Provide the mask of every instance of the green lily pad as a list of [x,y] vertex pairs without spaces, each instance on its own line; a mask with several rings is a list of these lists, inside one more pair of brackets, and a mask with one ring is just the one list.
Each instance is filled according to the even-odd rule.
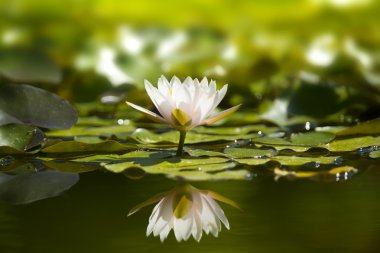
[[32,125],[52,129],[64,129],[69,128],[76,123],[78,117],[74,108],[65,100],[52,93],[32,86],[19,84],[21,85],[0,85],[0,125],[3,125],[11,123],[19,123],[21,122]]
[[70,173],[81,173],[88,172],[100,169],[103,167],[96,165],[92,165],[68,161],[42,161],[43,165],[47,168],[52,170]]
[[353,135],[358,134],[362,135],[379,134],[380,132],[380,118],[378,118],[376,119],[360,123],[356,125],[342,130],[337,132],[336,134],[340,136],[345,135]]
[[196,180],[223,179],[231,179],[244,178],[243,174],[247,175],[247,171],[237,173],[233,172],[229,173],[236,165],[236,163],[222,157],[213,157],[203,158],[191,157],[179,158],[173,156],[174,152],[165,151],[161,152],[134,151],[121,155],[99,155],[76,159],[72,161],[79,162],[100,163],[100,165],[110,171],[117,173],[126,172],[130,170],[140,169],[141,170],[151,174],[164,174],[170,178],[179,177]]
[[228,127],[207,127],[201,126],[194,128],[194,132],[198,133],[207,134],[211,134],[216,135],[214,134],[223,135],[237,135],[246,134],[254,132],[260,132],[260,131],[265,134],[269,134],[274,132],[278,130],[278,128],[276,127],[270,127],[263,125],[246,125],[248,126],[244,126],[238,127],[240,126]]
[[312,162],[322,164],[334,164],[336,160],[336,159],[340,158],[338,156],[320,157],[309,157],[289,156],[277,156],[275,157],[262,159],[252,158],[243,158],[233,159],[236,161],[242,164],[253,165],[259,165],[264,164],[270,161],[276,161],[283,165],[290,166],[296,166],[301,165]]
[[251,140],[255,143],[259,143],[267,145],[291,145],[292,143],[282,138],[276,137],[261,137]]
[[207,157],[221,156],[225,156],[225,154],[221,152],[213,151],[209,150],[195,149],[189,148],[185,148],[185,151],[191,156],[196,157],[209,156]]
[[11,154],[20,153],[13,150],[23,151],[27,151],[29,149],[39,145],[43,142],[45,136],[42,131],[35,127],[26,125],[12,124],[7,124],[9,125],[0,126],[0,145],[3,152],[7,154]]
[[380,150],[375,150],[377,151],[373,151],[368,155],[372,158],[380,158]]
[[120,133],[126,132],[130,132],[135,130],[135,128],[132,124],[130,125],[122,125],[100,126],[95,127],[81,126],[75,126],[69,129],[65,130],[56,130],[47,132],[47,136],[62,137],[83,136],[85,136],[92,135],[110,137],[109,136],[113,135],[117,136]]
[[[121,172],[128,168],[133,167],[138,167],[144,170],[149,173],[167,173],[174,172],[178,171],[182,169],[194,169],[201,170],[206,169],[209,165],[220,166],[219,170],[231,167],[231,164],[227,158],[218,157],[204,158],[196,158],[191,157],[187,158],[179,158],[173,156],[167,152],[157,152],[137,151],[133,151],[119,156],[113,156],[114,161],[111,163],[104,162],[100,164],[107,169],[116,173]],[[115,158],[119,160],[124,162],[115,163]]]
[[358,137],[347,139],[339,140],[335,140],[321,147],[325,147],[331,151],[336,152],[353,151],[363,147],[376,146],[380,145],[380,136],[376,137],[369,136],[366,136],[362,137]]
[[227,157],[234,158],[267,158],[275,156],[277,152],[275,150],[271,149],[258,149],[240,148],[226,148],[224,151]]
[[[130,136],[142,143],[178,143],[179,139],[179,132],[175,131],[165,132],[160,134],[156,134],[150,131],[145,129],[139,128]],[[254,138],[258,136],[258,134],[248,134],[226,135],[220,135],[202,134],[191,131],[187,133],[185,143],[189,144],[206,142],[221,141],[221,140],[228,141],[239,139],[245,139]]]
[[51,154],[58,153],[62,154],[67,153],[75,154],[75,153],[79,154],[88,153],[115,153],[122,152],[136,149],[137,147],[135,145],[127,144],[123,144],[113,140],[110,140],[97,143],[85,143],[74,141],[61,141],[53,144],[42,149],[41,152]]
[[308,132],[306,133],[298,133],[292,134],[290,138],[292,143],[296,145],[307,146],[317,146],[322,144],[326,144],[333,140],[335,137],[335,135],[331,133],[327,132]]

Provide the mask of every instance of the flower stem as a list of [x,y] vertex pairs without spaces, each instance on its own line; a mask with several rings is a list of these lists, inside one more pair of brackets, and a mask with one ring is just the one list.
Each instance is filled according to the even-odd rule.
[[176,154],[176,156],[181,157],[183,154],[183,149],[187,131],[180,131],[180,137],[178,147]]

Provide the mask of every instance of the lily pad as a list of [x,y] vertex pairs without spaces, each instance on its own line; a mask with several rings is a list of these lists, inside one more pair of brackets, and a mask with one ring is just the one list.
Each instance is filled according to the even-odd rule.
[[315,157],[311,157],[289,156],[277,156],[275,157],[262,159],[250,158],[243,158],[233,159],[236,161],[242,164],[253,165],[259,165],[264,164],[270,161],[276,161],[283,165],[290,166],[294,166],[303,165],[308,163],[327,164],[334,164],[335,162],[339,157],[337,156]]
[[[140,128],[132,133],[131,137],[142,143],[178,143],[179,139],[179,134],[177,131],[173,131],[165,132],[160,134],[156,134],[150,131],[145,129]],[[220,135],[202,134],[189,131],[186,136],[186,143],[189,144],[206,142],[221,141],[229,141],[239,139],[245,139],[254,138],[258,136],[258,134],[248,134],[226,135]]]
[[380,150],[375,150],[377,151],[373,151],[368,155],[372,158],[380,158]]
[[342,130],[336,133],[336,134],[341,136],[344,135],[353,135],[357,134],[364,135],[379,134],[380,132],[380,118],[378,118],[376,119],[360,123],[356,125]]
[[[232,165],[227,158],[218,157],[204,158],[195,158],[191,157],[187,158],[180,158],[170,155],[166,152],[162,153],[158,152],[136,151],[133,151],[119,156],[119,161],[125,161],[123,162],[115,163],[115,161],[112,163],[102,162],[104,163],[100,164],[110,171],[118,173],[123,171],[128,168],[133,167],[138,167],[144,170],[149,173],[167,173],[176,172],[180,170],[187,169],[191,169],[202,170],[211,167],[208,165],[219,166],[217,170],[221,170],[226,168],[230,168]],[[118,156],[113,156],[114,160]]]
[[129,125],[122,125],[100,126],[95,127],[81,126],[75,126],[69,129],[65,130],[58,130],[50,131],[46,134],[49,136],[60,137],[83,136],[94,135],[99,136],[103,136],[108,137],[112,135],[116,135],[120,133],[126,132],[130,132],[135,130],[135,127],[131,124]]
[[308,132],[306,133],[296,133],[291,135],[291,142],[294,144],[304,146],[315,146],[323,144],[327,144],[335,138],[335,135],[331,133],[325,132]]
[[194,132],[205,134],[209,134],[228,135],[239,135],[244,134],[261,132],[265,134],[269,134],[274,132],[278,130],[278,128],[276,127],[270,127],[263,125],[249,125],[245,126],[223,127],[207,127],[201,126],[194,128]]
[[81,173],[88,172],[100,169],[103,167],[97,165],[91,164],[93,165],[87,164],[74,162],[68,161],[43,161],[42,163],[46,168],[51,169],[57,171],[71,173]]
[[41,150],[41,152],[51,154],[56,153],[65,154],[69,153],[73,154],[75,153],[79,154],[88,153],[110,153],[127,151],[132,150],[138,148],[134,145],[128,144],[123,144],[113,140],[110,140],[97,143],[86,143],[74,141],[62,141],[46,147]]
[[213,151],[209,150],[195,149],[189,148],[185,148],[185,151],[191,156],[196,157],[209,156],[207,157],[220,156],[225,156],[225,154],[221,152]]
[[43,132],[37,128],[32,126],[15,124],[10,124],[6,125],[0,126],[0,144],[2,153],[9,154],[14,154],[18,153],[13,150],[21,151],[25,151],[41,144],[44,140],[45,136]]
[[28,85],[0,85],[0,125],[3,125],[11,123],[19,123],[21,122],[32,125],[52,129],[64,129],[69,128],[77,122],[78,117],[74,108],[65,100],[50,92]]
[[276,137],[260,137],[253,139],[254,144],[255,143],[259,143],[267,145],[291,145],[292,143],[282,138]]
[[331,151],[335,152],[352,151],[356,150],[363,147],[376,146],[380,145],[380,136],[376,137],[369,136],[366,136],[362,137],[358,137],[340,140],[335,140],[330,143],[326,144],[325,146],[321,146],[321,147],[325,147]]
[[226,148],[224,151],[227,157],[234,158],[267,158],[275,156],[277,152],[275,150],[271,149],[258,149],[240,148]]

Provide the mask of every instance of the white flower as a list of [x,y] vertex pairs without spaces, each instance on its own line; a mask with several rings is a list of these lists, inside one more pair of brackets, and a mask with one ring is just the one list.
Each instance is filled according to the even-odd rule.
[[210,116],[226,94],[227,88],[227,84],[221,89],[217,91],[215,81],[208,82],[207,78],[203,78],[200,82],[196,79],[186,78],[183,83],[176,77],[173,77],[170,82],[163,76],[158,80],[158,87],[154,87],[151,83],[145,80],[145,88],[151,100],[161,115],[159,115],[137,105],[127,102],[128,105],[146,114],[147,116],[156,121],[169,124],[179,131],[187,131],[198,125],[208,125],[232,113],[238,109],[240,105],[233,107],[213,116]]
[[237,204],[230,200],[214,192],[202,190],[200,190],[188,184],[177,186],[171,191],[157,195],[132,209],[128,215],[135,213],[143,207],[158,202],[149,219],[146,235],[148,236],[153,233],[154,236],[159,236],[161,241],[165,240],[172,228],[177,241],[188,240],[191,234],[195,240],[199,242],[202,236],[203,230],[206,234],[210,233],[217,237],[222,228],[221,222],[229,230],[229,223],[222,209],[214,199],[227,203],[238,208]]

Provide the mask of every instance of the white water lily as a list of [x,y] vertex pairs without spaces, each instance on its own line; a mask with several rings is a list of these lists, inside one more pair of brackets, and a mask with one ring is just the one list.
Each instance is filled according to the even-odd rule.
[[221,90],[217,90],[215,81],[208,82],[207,78],[203,78],[201,81],[187,77],[182,83],[177,77],[173,77],[170,82],[163,76],[158,80],[157,88],[152,85],[149,81],[145,80],[145,88],[150,98],[160,114],[160,115],[127,101],[128,105],[142,112],[150,118],[157,122],[169,124],[174,128],[181,132],[179,148],[176,155],[181,155],[186,132],[199,125],[207,125],[213,123],[234,112],[241,106],[239,105],[235,106],[215,115],[211,116],[214,111],[226,94],[228,85],[224,85]]
[[222,228],[222,222],[227,229],[230,229],[229,223],[222,209],[215,199],[231,205],[238,208],[236,203],[214,192],[204,190],[200,190],[188,184],[184,184],[176,187],[171,191],[157,195],[137,206],[130,211],[128,215],[135,213],[143,207],[158,202],[149,219],[149,223],[147,228],[146,235],[148,236],[153,233],[154,236],[159,236],[162,242],[168,237],[169,232],[173,229],[175,237],[177,241],[188,240],[192,234],[195,240],[199,242],[202,236],[203,231],[207,234],[211,234],[217,237]]

